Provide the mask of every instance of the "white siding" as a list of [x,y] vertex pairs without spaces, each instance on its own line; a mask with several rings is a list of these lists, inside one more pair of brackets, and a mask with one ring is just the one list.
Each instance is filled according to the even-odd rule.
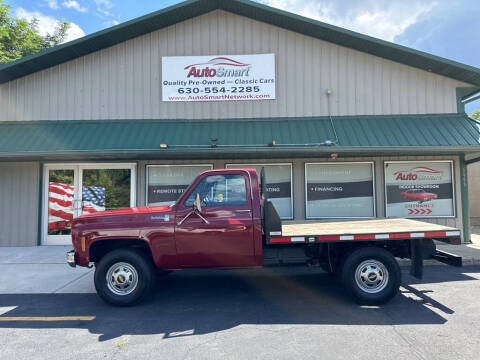
[[[226,12],[217,10],[71,61],[7,83],[0,85],[0,121],[13,120],[40,120],[142,118],[197,118],[202,119],[260,117],[292,117],[328,115],[326,89],[332,89],[330,98],[332,115],[392,114],[411,113],[456,113],[456,87],[468,84],[306,36]],[[276,53],[277,99],[262,101],[176,103],[161,103],[161,56],[181,55],[250,54],[248,53]]]

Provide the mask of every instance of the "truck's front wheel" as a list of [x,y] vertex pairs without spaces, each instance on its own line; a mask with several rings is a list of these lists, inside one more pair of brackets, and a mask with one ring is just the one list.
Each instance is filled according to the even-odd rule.
[[96,265],[94,280],[96,289],[99,296],[105,301],[113,305],[120,306],[125,306],[132,305],[142,300],[149,292],[152,286],[153,278],[153,271],[151,263],[146,259],[141,252],[131,249],[117,249],[105,255]]
[[346,289],[355,299],[358,303],[368,305],[377,305],[385,303],[395,296],[398,292],[401,281],[401,271],[399,266],[393,255],[384,249],[376,247],[367,247],[358,249],[349,254],[343,263],[342,274],[342,281]]

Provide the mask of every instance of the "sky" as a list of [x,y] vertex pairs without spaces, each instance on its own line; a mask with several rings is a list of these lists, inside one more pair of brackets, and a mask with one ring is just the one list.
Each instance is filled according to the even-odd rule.
[[[301,0],[257,0],[261,3],[365,34],[420,50],[480,68],[480,0]],[[71,23],[66,42],[74,39],[118,24],[180,2],[179,0],[144,1],[121,0],[3,0],[11,6],[13,13],[19,17],[29,19],[38,18],[40,32],[44,34],[53,31],[56,19],[64,18]],[[467,105],[467,114],[480,107],[480,100]]]

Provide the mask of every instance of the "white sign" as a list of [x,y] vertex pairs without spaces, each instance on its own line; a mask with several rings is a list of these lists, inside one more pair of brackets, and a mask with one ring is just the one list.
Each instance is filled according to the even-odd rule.
[[162,57],[162,100],[169,102],[202,101],[260,100],[268,100],[275,99],[275,54],[256,54],[254,55],[228,55],[192,56]]
[[451,217],[455,216],[453,181],[452,168],[452,161],[427,161],[417,162],[414,161],[410,162],[385,162],[385,183],[386,205],[387,217],[404,217],[413,218],[436,217]]

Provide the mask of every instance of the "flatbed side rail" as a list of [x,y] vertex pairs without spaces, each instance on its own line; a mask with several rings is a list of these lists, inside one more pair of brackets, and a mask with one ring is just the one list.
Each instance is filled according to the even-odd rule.
[[443,231],[421,232],[404,232],[398,233],[394,232],[390,233],[368,234],[350,234],[332,235],[282,236],[281,230],[276,229],[276,231],[270,231],[266,237],[267,241],[267,244],[280,244],[303,243],[323,243],[328,242],[353,241],[374,241],[397,240],[426,239],[432,239],[452,244],[460,244],[460,231]]

